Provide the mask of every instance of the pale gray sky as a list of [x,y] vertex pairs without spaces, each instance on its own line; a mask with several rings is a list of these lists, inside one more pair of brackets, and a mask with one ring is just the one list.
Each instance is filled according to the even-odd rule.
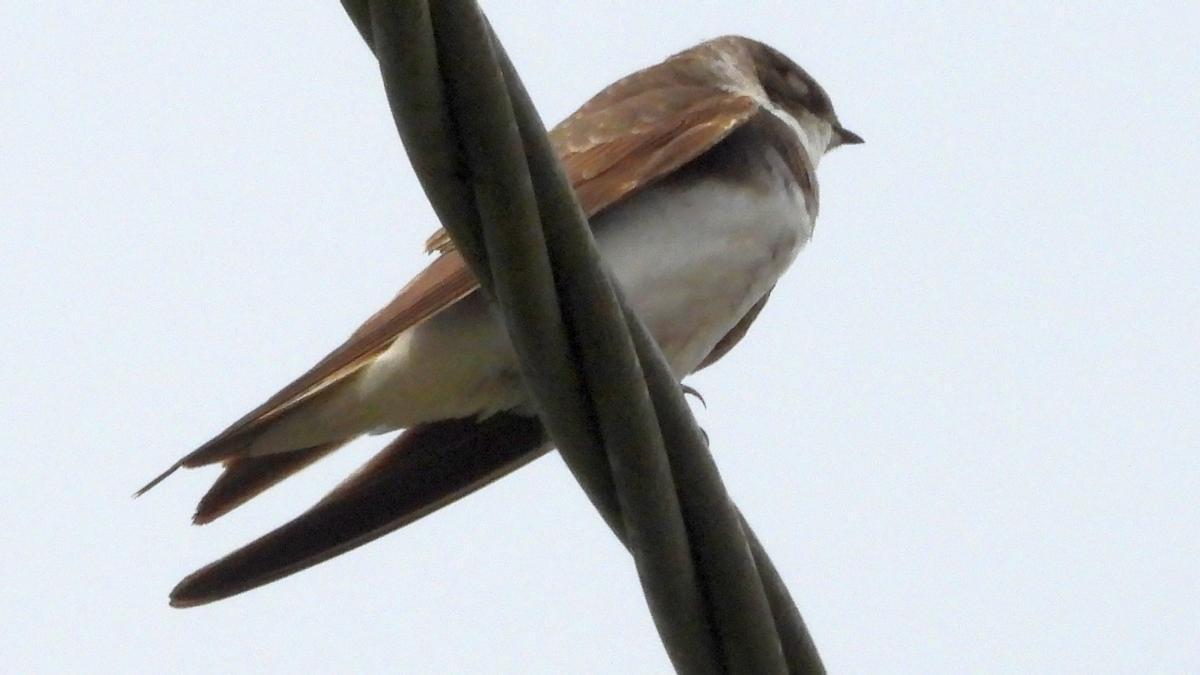
[[[1197,672],[1200,617],[1200,393],[1200,228],[1196,228],[1200,9],[1192,1],[1103,9],[1092,3],[859,3],[855,9],[798,2],[524,2],[483,3],[547,120],[558,120],[610,80],[705,38],[736,31],[767,41],[801,62],[830,92],[844,122],[869,142],[828,156],[820,169],[822,208],[816,234],[739,350],[692,381],[709,401],[700,414],[729,487],[784,573],[832,672]],[[629,561],[555,455],[374,544],[271,586],[206,608],[169,610],[165,594],[182,575],[300,512],[383,442],[365,440],[212,526],[192,528],[188,516],[214,471],[186,471],[135,503],[128,493],[321,357],[422,265],[421,242],[436,224],[401,152],[372,59],[337,3],[4,3],[0,7],[0,297],[4,384],[0,389],[0,447],[5,452],[0,657],[12,671],[349,672],[657,673],[668,669]]]

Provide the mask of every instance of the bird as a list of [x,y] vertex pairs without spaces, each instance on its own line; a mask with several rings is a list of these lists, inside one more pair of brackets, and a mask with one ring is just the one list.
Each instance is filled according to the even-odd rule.
[[[610,84],[548,133],[611,274],[660,347],[674,375],[681,379],[723,358],[747,333],[785,270],[812,235],[818,211],[817,167],[823,155],[839,146],[864,142],[840,123],[827,93],[805,70],[775,48],[746,37],[731,35],[705,41]],[[500,316],[443,229],[425,242],[433,261],[322,361],[137,491],[140,496],[178,469],[220,464],[223,470],[199,503],[192,521],[207,524],[359,436],[403,430],[393,441],[302,515],[184,578],[169,595],[172,606],[189,607],[222,599],[285,577],[382,536],[488,484],[553,449],[521,380],[517,359]]]

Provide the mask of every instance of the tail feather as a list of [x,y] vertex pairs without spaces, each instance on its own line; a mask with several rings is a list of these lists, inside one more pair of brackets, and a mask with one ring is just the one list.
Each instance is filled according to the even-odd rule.
[[242,548],[185,577],[170,594],[172,607],[190,607],[229,597],[295,573],[387,534],[497,479],[545,453],[549,447],[544,429],[536,418],[502,412],[483,421],[466,419],[429,423],[409,429],[304,514]]
[[345,443],[340,441],[300,450],[263,456],[234,458],[226,461],[223,472],[200,500],[193,518],[195,525],[206,524],[231,511],[255,496],[341,447]]
[[[306,458],[318,447],[328,447],[332,450],[360,435],[371,427],[352,415],[330,415],[330,406],[354,407],[358,402],[347,398],[347,381],[341,381],[266,415],[248,415],[177,461],[135,493],[134,498],[139,497],[156,486],[180,468],[194,468],[222,462],[229,466],[240,465],[240,460],[273,455],[299,453]],[[246,497],[251,497],[267,487],[314,461],[317,457],[306,460],[297,459],[263,463],[259,469],[278,468],[296,463],[296,467]],[[337,428],[330,419],[352,420],[350,427]],[[264,451],[261,447],[266,436],[274,437],[273,446]],[[295,434],[297,425],[308,431],[307,436]]]

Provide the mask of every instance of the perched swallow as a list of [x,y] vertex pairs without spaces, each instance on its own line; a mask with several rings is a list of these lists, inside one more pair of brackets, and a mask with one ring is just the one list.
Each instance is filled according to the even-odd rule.
[[[703,43],[610,85],[551,131],[551,139],[610,268],[680,379],[720,359],[741,339],[764,306],[776,282],[812,234],[818,206],[816,167],[824,152],[863,140],[841,126],[826,93],[805,71],[773,48],[743,37],[727,36]],[[383,535],[489,483],[551,449],[532,407],[503,323],[446,234],[440,231],[427,241],[427,249],[440,255],[390,302],[308,372],[177,463],[139,492],[144,492],[178,468],[221,463],[224,471],[198,505],[194,522],[206,524],[358,436],[404,429],[399,437],[312,508],[289,523],[185,578],[171,593],[172,606],[192,606],[227,597],[299,571]]]

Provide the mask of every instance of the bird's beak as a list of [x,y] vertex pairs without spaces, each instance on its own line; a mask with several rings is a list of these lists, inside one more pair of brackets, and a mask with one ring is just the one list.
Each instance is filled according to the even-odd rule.
[[839,126],[836,130],[839,140],[839,145],[848,144],[861,144],[865,142],[862,137],[844,128]]

